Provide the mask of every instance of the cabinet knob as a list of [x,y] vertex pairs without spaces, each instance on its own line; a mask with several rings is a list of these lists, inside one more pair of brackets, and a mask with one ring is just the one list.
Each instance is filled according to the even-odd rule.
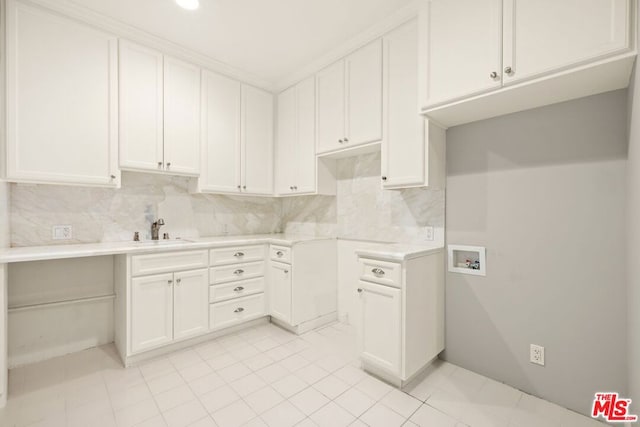
[[240,286],[239,286],[235,288],[234,289],[235,292],[240,292],[244,290],[244,287]]
[[181,282],[181,278],[177,278],[179,279],[176,279],[176,282],[179,286]]
[[498,75],[496,71],[494,71],[490,73],[490,78],[493,79],[497,79]]
[[169,281],[168,279],[168,283],[170,286],[173,282],[174,281],[170,279]]
[[363,291],[363,289],[362,288],[358,288],[357,291],[358,293],[362,293]]
[[237,258],[242,257],[245,255],[243,252],[236,252],[233,256]]
[[344,140],[345,143],[349,142],[349,139],[345,137]]
[[166,167],[169,168],[170,168],[171,164],[170,162],[167,162]]
[[238,269],[234,271],[233,274],[236,275],[240,275],[244,273],[244,270],[240,269]]
[[344,140],[343,139],[339,139],[338,143],[339,142],[341,144],[345,143],[344,142]]
[[284,270],[284,273],[287,274],[289,273],[289,270]]
[[163,165],[163,162],[158,162],[158,166],[160,169]]
[[237,185],[237,189],[240,190],[241,190],[241,185]]
[[299,188],[296,186],[294,186],[293,189],[296,190]]
[[246,188],[246,185],[244,185],[242,186],[243,190],[246,190],[247,186]]
[[385,274],[384,270],[383,270],[379,268],[375,268],[371,270],[374,275],[379,276],[384,276]]
[[244,311],[244,308],[240,307],[236,309],[235,308],[234,313],[240,313]]
[[277,251],[276,253],[277,257],[281,257],[285,254],[281,251]]
[[387,177],[385,176],[383,176],[381,177],[382,181],[387,181]]
[[513,71],[512,67],[508,66],[504,69],[504,72],[508,75],[513,75]]
[[290,190],[293,190],[295,188],[292,186],[290,186]]
[[112,174],[111,176],[110,174],[110,178],[113,179],[111,180],[116,179],[116,176]]

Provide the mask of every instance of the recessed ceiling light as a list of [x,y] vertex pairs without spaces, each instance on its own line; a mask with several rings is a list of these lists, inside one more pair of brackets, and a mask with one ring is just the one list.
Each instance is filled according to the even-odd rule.
[[199,5],[199,0],[176,0],[176,3],[183,8],[189,10],[194,10],[198,9]]

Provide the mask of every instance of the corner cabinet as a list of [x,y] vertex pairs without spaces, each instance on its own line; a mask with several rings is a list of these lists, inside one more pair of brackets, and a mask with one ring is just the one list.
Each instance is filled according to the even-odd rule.
[[120,174],[117,167],[118,139],[118,98],[117,37],[105,33],[37,7],[9,0],[6,5],[6,89],[7,93],[6,176],[8,181],[114,187],[120,186]]
[[357,251],[360,271],[360,280],[356,290],[360,301],[361,319],[358,337],[360,356],[363,368],[398,386],[403,386],[428,366],[444,348],[444,250],[441,248],[398,257],[372,251]]
[[241,193],[261,195],[273,195],[273,95],[224,76],[205,70],[202,76],[202,84],[201,101],[202,109],[201,130],[202,152],[201,163],[201,176],[191,187],[192,192],[223,193]]
[[119,50],[120,60],[120,167],[127,170],[160,172],[180,175],[195,176],[199,175],[200,151],[200,69],[196,66],[164,55],[160,53],[126,41],[121,41]]
[[377,142],[382,139],[382,41],[378,39],[341,60],[322,70],[316,74],[317,154],[324,154],[355,146]]

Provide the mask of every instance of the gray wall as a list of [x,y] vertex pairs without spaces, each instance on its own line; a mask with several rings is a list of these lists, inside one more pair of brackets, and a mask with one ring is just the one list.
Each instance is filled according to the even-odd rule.
[[[627,136],[627,91],[621,90],[452,128],[447,133],[447,176],[446,227],[448,243],[487,246],[487,277],[479,277],[448,273],[446,300],[446,360],[582,413],[588,413],[595,392],[605,390],[627,392],[626,236],[625,217]],[[529,363],[529,343],[546,347],[546,367]]]

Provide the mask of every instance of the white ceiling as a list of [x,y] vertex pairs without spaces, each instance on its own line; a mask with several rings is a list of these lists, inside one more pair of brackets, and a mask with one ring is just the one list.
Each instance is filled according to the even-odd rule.
[[200,8],[195,11],[187,11],[177,6],[174,0],[73,0],[73,2],[150,33],[172,41],[190,49],[267,80],[274,82],[295,71],[384,19],[413,0],[200,0]]

